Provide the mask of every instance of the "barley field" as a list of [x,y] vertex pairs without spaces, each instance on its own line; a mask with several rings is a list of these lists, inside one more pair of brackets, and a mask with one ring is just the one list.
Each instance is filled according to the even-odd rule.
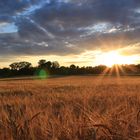
[[0,140],[140,140],[140,77],[106,77],[84,76],[71,76],[69,77],[52,78],[44,80],[10,80],[0,81]]

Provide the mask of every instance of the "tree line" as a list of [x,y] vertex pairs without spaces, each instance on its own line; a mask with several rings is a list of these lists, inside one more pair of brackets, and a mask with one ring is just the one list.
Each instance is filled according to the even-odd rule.
[[43,60],[39,60],[38,64],[39,65],[35,67],[34,68],[30,62],[23,61],[21,62],[17,62],[10,64],[8,68],[4,68],[0,69],[0,77],[6,77],[23,76],[37,76],[44,73],[45,75],[45,73],[49,75],[83,75],[92,74],[97,75],[105,73],[106,75],[110,74],[115,75],[119,72],[120,75],[129,74],[140,75],[140,64],[134,65],[136,64],[126,65],[120,65],[122,66],[116,65],[111,66],[113,67],[108,67],[104,65],[94,66],[95,67],[90,66],[86,66],[80,67],[73,64],[72,64],[69,66],[60,66],[59,62],[55,61],[53,62],[42,59]]

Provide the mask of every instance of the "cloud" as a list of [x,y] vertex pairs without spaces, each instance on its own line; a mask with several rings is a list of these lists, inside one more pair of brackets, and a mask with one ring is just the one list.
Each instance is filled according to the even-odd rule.
[[[35,55],[47,55],[54,54],[58,55],[79,54],[87,50],[93,50],[100,49],[104,50],[109,49],[113,49],[121,47],[125,47],[139,42],[140,30],[140,13],[139,11],[140,1],[138,0],[77,0],[37,0],[1,0],[0,7],[0,55],[4,56]],[[4,22],[6,26],[2,25]]]

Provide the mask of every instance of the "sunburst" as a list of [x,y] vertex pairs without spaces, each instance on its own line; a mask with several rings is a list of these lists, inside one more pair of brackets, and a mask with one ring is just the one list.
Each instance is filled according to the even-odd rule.
[[111,51],[109,52],[103,53],[99,59],[100,63],[107,66],[107,68],[103,71],[102,75],[104,76],[105,75],[113,75],[113,74],[119,77],[121,73],[122,74],[124,75],[125,74],[125,70],[123,69],[123,65],[129,64],[128,65],[129,69],[131,70],[133,69],[134,71],[133,66],[132,68],[130,64],[135,63],[135,59],[136,60],[138,59],[134,56],[125,56],[120,54],[119,51]]

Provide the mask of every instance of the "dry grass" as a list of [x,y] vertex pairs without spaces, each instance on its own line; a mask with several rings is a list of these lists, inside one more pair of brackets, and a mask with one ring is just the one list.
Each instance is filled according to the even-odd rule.
[[139,140],[140,138],[140,78],[136,77],[130,77],[116,78],[110,77],[106,78],[88,77],[77,77],[56,78],[45,80],[28,80],[6,81],[0,81],[0,140]]

